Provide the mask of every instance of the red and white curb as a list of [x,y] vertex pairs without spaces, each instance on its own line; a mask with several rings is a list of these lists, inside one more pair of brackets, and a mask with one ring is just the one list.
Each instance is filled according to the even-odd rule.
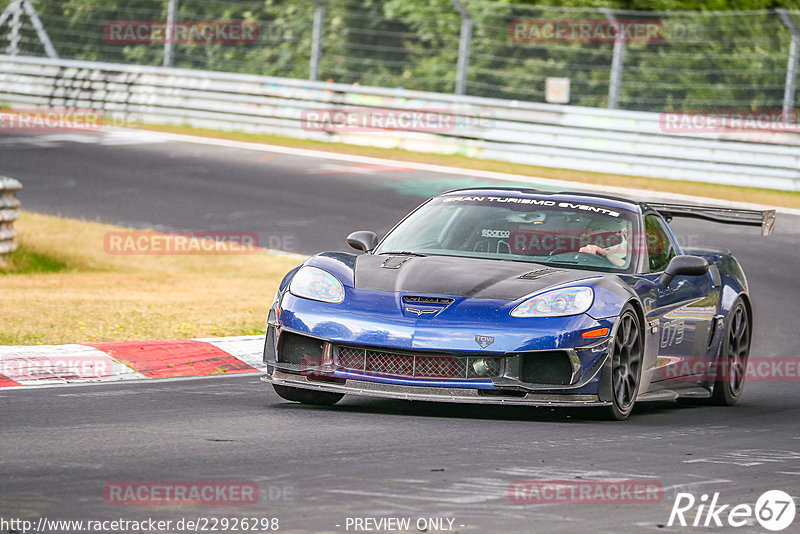
[[19,346],[0,346],[0,388],[63,385],[131,380],[253,373],[263,373],[266,369],[262,362],[264,336],[242,336],[217,338],[152,341],[136,341],[57,345]]

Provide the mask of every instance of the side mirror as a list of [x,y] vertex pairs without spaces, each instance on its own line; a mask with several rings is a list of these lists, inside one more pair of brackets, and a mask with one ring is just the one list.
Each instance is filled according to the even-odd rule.
[[363,252],[370,252],[375,248],[378,242],[378,237],[374,232],[368,231],[357,231],[350,234],[347,238],[347,244],[354,249]]
[[677,255],[669,263],[664,272],[658,280],[665,288],[671,283],[675,276],[698,276],[705,275],[709,269],[708,261],[704,258],[698,256],[688,255]]

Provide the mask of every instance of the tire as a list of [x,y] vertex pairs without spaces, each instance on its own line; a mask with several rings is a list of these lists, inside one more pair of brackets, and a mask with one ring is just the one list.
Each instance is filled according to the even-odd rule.
[[716,369],[716,373],[710,403],[716,405],[731,406],[736,404],[740,399],[744,384],[750,349],[751,331],[750,319],[747,308],[742,300],[738,299],[729,313],[724,337],[721,343]]
[[612,403],[608,406],[606,414],[609,419],[619,421],[626,420],[633,410],[641,381],[642,365],[644,353],[644,341],[639,317],[628,303],[620,314],[614,334],[613,343],[611,347],[611,381]]
[[344,393],[337,393],[320,391],[273,384],[274,391],[282,398],[289,401],[298,402],[304,404],[326,406],[334,405],[344,397]]

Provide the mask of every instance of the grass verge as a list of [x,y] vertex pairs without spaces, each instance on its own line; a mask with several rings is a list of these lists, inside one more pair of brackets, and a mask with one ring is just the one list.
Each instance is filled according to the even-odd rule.
[[441,165],[460,168],[481,170],[610,186],[674,193],[742,202],[748,202],[778,207],[800,208],[800,192],[787,192],[751,187],[731,186],[679,180],[672,180],[552,168],[472,158],[461,155],[433,154],[408,151],[400,149],[357,146],[340,143],[331,143],[263,134],[254,134],[201,129],[187,126],[136,125],[141,129],[216,138],[237,140],[339,153],[390,159],[394,160]]
[[300,261],[296,258],[258,253],[242,255],[162,255],[158,256],[114,255],[106,253],[103,246],[105,233],[127,230],[114,226],[24,212],[14,226],[19,229],[21,246],[11,257],[8,267],[0,270],[0,344],[50,344],[244,335],[264,333],[267,309],[283,275]]

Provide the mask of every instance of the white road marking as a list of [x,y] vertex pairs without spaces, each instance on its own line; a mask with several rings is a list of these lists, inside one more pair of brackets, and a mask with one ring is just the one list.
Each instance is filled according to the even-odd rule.
[[114,146],[161,143],[166,139],[158,132],[138,130],[106,129],[98,132],[65,131],[39,135],[24,135],[8,137],[0,137],[0,145],[5,145],[38,148],[46,148],[55,147],[65,143],[94,144],[104,146]]
[[752,449],[748,450],[734,451],[721,453],[715,456],[704,458],[697,458],[690,460],[684,460],[683,463],[693,464],[694,463],[708,463],[732,465],[743,467],[749,467],[761,465],[768,463],[785,463],[795,461],[800,461],[800,452],[776,450],[764,450]]
[[310,174],[318,174],[322,175],[333,174],[367,174],[369,175],[388,172],[402,172],[412,170],[404,167],[394,167],[371,164],[353,164],[347,165],[335,163],[325,163],[315,168],[310,169],[306,172]]

